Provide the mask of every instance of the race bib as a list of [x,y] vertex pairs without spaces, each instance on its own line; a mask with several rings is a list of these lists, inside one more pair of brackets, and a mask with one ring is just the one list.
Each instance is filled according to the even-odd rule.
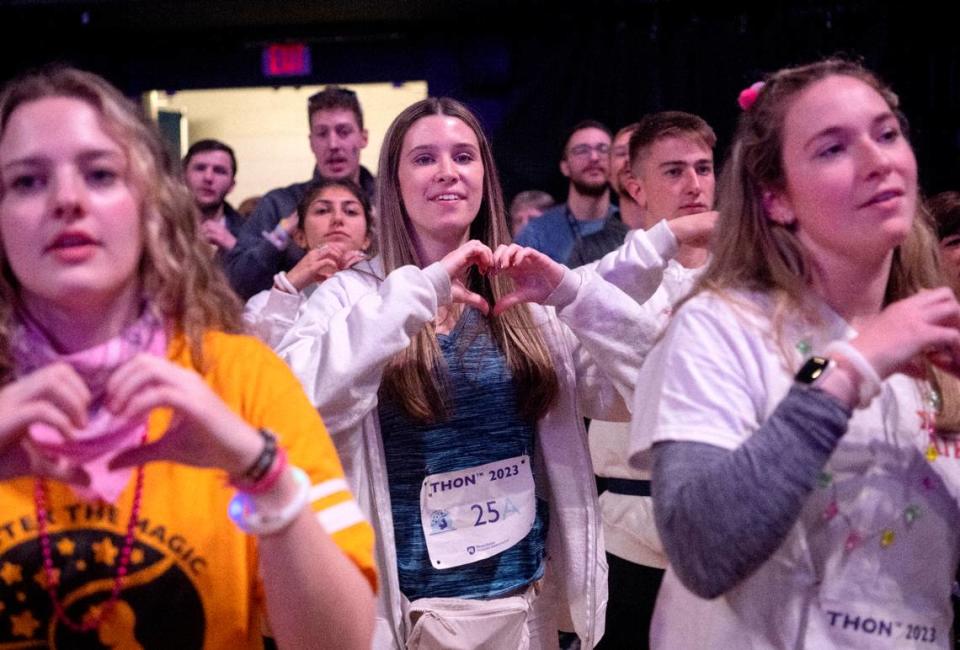
[[429,475],[424,480],[420,492],[421,521],[431,565],[436,569],[445,569],[472,563],[498,554],[518,543],[530,532],[536,517],[536,503],[534,483],[529,456],[524,455],[456,471]]

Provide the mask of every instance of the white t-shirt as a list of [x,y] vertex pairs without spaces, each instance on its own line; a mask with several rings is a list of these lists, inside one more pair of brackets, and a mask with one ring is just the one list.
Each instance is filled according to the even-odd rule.
[[[949,596],[957,564],[960,467],[954,444],[933,437],[923,425],[926,385],[899,374],[885,380],[882,392],[867,409],[857,410],[794,526],[777,551],[752,574],[719,598],[706,601],[687,590],[669,568],[660,592],[650,633],[654,648],[948,648],[952,615]],[[856,333],[836,314],[824,307],[824,326],[806,326],[798,315],[787,316],[781,351],[774,333],[771,303],[757,294],[736,293],[722,298],[714,294],[701,294],[682,307],[675,316],[662,343],[650,354],[638,380],[633,423],[631,453],[637,455],[658,441],[694,441],[734,450],[760,427],[792,386],[794,373],[810,353],[822,350],[831,339],[852,337]],[[932,443],[941,453],[929,453]]]

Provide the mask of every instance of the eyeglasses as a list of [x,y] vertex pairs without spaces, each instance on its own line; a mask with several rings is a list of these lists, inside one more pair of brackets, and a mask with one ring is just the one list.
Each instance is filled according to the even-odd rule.
[[594,145],[582,144],[569,148],[568,155],[575,157],[585,157],[589,156],[591,152],[595,151],[599,156],[605,156],[609,154],[610,149],[610,145],[605,143],[601,143]]

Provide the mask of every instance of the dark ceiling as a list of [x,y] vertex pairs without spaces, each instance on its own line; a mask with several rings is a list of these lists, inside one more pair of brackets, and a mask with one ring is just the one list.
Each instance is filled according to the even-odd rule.
[[[858,56],[889,80],[905,101],[928,190],[960,186],[960,51],[953,12],[931,2],[807,1],[741,3],[695,0],[589,0],[570,4],[532,0],[315,0],[205,0],[0,0],[0,78],[8,78],[26,68],[57,59],[96,71],[132,95],[144,90],[425,79],[432,94],[447,94],[467,102],[480,114],[492,135],[508,191],[533,187],[562,188],[556,165],[557,140],[566,128],[583,117],[596,117],[618,128],[648,111],[676,108],[698,112],[716,127],[722,150],[736,121],[735,93],[767,71],[841,52]],[[264,44],[300,41],[310,47],[313,67],[311,74],[295,78],[265,78],[260,67]]]

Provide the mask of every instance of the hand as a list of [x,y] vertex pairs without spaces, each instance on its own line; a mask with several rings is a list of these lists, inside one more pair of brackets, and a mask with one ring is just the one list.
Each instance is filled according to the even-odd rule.
[[517,304],[525,302],[542,303],[559,285],[563,279],[566,268],[537,250],[515,244],[499,245],[494,255],[494,267],[496,273],[505,273],[513,280],[515,287],[513,291],[499,298],[494,308],[494,315],[498,315]]
[[473,307],[485,314],[489,313],[489,305],[483,297],[467,289],[463,283],[466,273],[471,266],[476,266],[481,274],[486,274],[493,264],[493,254],[484,243],[472,239],[446,255],[440,262],[449,275],[451,282],[451,302],[465,304]]
[[667,222],[668,227],[677,239],[679,245],[697,248],[704,248],[709,247],[719,214],[715,211],[710,211],[678,217]]
[[882,379],[898,372],[920,377],[924,376],[924,358],[952,374],[960,376],[960,307],[952,290],[945,288],[924,290],[914,295],[888,305],[880,314],[856,325],[860,334],[851,342],[871,364]]
[[224,224],[216,220],[211,219],[201,222],[201,233],[207,242],[221,249],[228,251],[235,247],[237,240]]
[[139,354],[116,370],[108,381],[106,407],[122,419],[144,418],[155,408],[170,408],[174,414],[166,434],[156,441],[120,452],[110,462],[111,469],[133,466],[152,461],[162,460],[200,467],[214,467],[222,469],[232,476],[240,476],[259,454],[262,444],[259,434],[221,400],[196,372],[176,365],[166,359],[146,354]]
[[341,245],[334,243],[332,244],[325,244],[317,248],[309,250],[305,255],[287,274],[287,278],[294,287],[300,292],[307,286],[314,282],[323,282],[338,271],[349,267],[365,258],[363,251],[353,249],[345,250]]
[[46,476],[64,482],[88,484],[89,478],[81,467],[71,467],[42,455],[31,442],[27,434],[30,424],[43,423],[57,430],[67,439],[73,438],[77,430],[87,425],[87,411],[91,397],[88,389],[77,373],[68,364],[58,363],[45,367],[0,388],[0,481],[28,475]]
[[292,236],[298,227],[299,219],[298,213],[295,209],[293,212],[279,222],[280,226],[284,229],[289,236]]

